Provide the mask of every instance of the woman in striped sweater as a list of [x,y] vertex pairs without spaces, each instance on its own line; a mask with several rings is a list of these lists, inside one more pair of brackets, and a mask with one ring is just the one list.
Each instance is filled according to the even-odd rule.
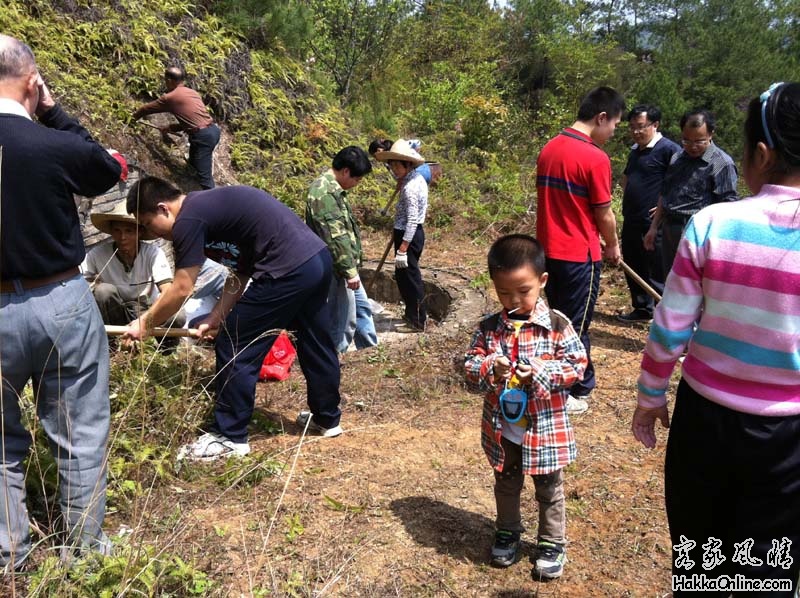
[[[632,433],[647,448],[655,447],[655,421],[670,428],[665,396],[672,371],[687,346],[667,444],[665,470],[665,498],[673,550],[673,574],[742,575],[749,579],[784,580],[796,586],[800,569],[800,83],[776,84],[749,104],[745,127],[744,178],[754,196],[734,203],[714,204],[696,214],[687,226],[649,334],[638,384],[638,405],[633,416]],[[792,590],[757,595],[792,596]]]

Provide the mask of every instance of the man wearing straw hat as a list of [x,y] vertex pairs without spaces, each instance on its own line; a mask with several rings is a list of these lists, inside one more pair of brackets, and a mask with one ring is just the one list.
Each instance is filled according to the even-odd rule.
[[74,195],[97,196],[120,180],[121,164],[90,137],[89,132],[55,103],[39,73],[29,46],[11,37],[0,34],[0,210],[0,344],[2,455],[0,476],[0,567],[23,569],[32,547],[26,502],[24,461],[32,443],[31,431],[23,424],[22,392],[30,379],[33,383],[35,407],[41,427],[55,453],[60,485],[60,505],[67,534],[62,544],[62,558],[68,559],[74,549],[85,548],[108,553],[111,545],[102,530],[106,500],[106,448],[110,418],[108,391],[109,360],[107,340],[100,314],[78,267],[86,255]]
[[[152,304],[156,297],[168,289],[173,279],[172,269],[163,250],[158,245],[144,242],[156,238],[137,223],[135,218],[127,214],[124,203],[120,203],[110,212],[95,212],[91,214],[91,222],[99,230],[110,235],[110,239],[95,246],[87,254],[81,268],[85,277],[92,282],[93,293],[106,325],[125,325],[135,319]],[[180,327],[185,323],[185,315],[180,311],[169,324]]]

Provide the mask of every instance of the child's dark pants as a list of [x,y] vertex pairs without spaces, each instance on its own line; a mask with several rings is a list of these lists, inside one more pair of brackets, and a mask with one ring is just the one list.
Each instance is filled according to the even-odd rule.
[[[496,529],[522,532],[520,501],[521,494],[524,484],[524,477],[522,473],[522,447],[502,438],[502,446],[505,454],[503,472],[495,471],[495,494],[497,509]],[[566,529],[563,469],[546,474],[532,476],[534,483],[536,500],[539,506],[539,522],[537,534],[538,538],[561,545],[565,544]]]

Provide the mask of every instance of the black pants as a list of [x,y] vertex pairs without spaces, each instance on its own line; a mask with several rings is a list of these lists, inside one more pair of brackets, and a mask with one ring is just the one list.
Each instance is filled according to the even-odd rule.
[[[782,417],[764,417],[734,411],[707,400],[692,389],[685,380],[680,380],[666,453],[665,476],[666,507],[673,546],[682,544],[682,537],[697,544],[687,554],[695,564],[690,570],[675,565],[679,552],[673,549],[673,575],[704,574],[709,577],[742,575],[750,579],[789,579],[796,583],[800,569],[800,416]],[[703,569],[704,545],[710,538],[720,541],[720,551],[726,560],[709,570]],[[769,551],[784,540],[792,541],[787,553],[794,560],[787,569],[769,564]],[[733,562],[735,543],[741,544],[752,539],[749,557],[761,560],[762,564],[743,565]],[[684,592],[676,591],[674,596],[730,595],[729,591],[720,593]],[[793,596],[791,592],[757,592],[753,596]],[[751,595],[747,593],[734,593],[735,597]]]
[[212,171],[212,164],[213,152],[220,139],[220,130],[214,123],[209,126],[189,135],[190,148],[189,149],[189,164],[194,167],[197,172],[200,185],[204,189],[210,189],[215,187]]
[[677,253],[679,244],[684,228],[690,217],[688,216],[684,218],[678,217],[665,217],[660,227],[662,235],[662,265],[665,278],[670,271]]
[[[621,236],[621,249],[625,261],[636,274],[661,294],[663,293],[665,277],[661,252],[661,234],[659,230],[654,251],[644,250],[643,239],[649,228],[649,222],[632,222],[624,221]],[[630,292],[632,308],[653,312],[655,301],[635,280],[626,274],[626,281]]]
[[[405,318],[412,326],[422,329],[426,324],[427,314],[424,302],[425,293],[423,280],[419,266],[419,260],[423,252],[425,237],[422,225],[418,225],[416,231],[407,251],[408,261],[408,267],[404,269],[395,269],[395,277],[399,291],[405,305]],[[394,229],[394,247],[396,252],[403,241],[404,230]]]
[[588,332],[591,324],[598,294],[602,262],[592,262],[587,256],[587,261],[582,263],[547,258],[546,265],[549,276],[545,289],[549,306],[562,312],[569,318],[575,330],[579,335],[587,354],[588,362],[583,379],[575,384],[569,392],[575,397],[588,396],[596,386],[594,367],[591,358],[591,345]]
[[268,331],[286,329],[297,332],[296,346],[300,365],[306,380],[308,405],[316,423],[325,428],[335,427],[340,422],[340,370],[338,354],[331,334],[332,322],[327,296],[332,274],[332,258],[326,248],[290,273],[279,278],[263,276],[253,281],[228,315],[216,341],[217,379],[213,429],[236,442],[246,442],[248,436],[247,427],[254,410],[255,389],[262,362],[276,339],[277,335],[263,336]]

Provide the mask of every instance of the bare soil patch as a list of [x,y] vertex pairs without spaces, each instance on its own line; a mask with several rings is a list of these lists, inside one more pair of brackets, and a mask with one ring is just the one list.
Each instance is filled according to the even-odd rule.
[[[662,470],[664,434],[659,448],[650,452],[633,443],[629,430],[640,356],[647,326],[619,324],[613,317],[629,308],[622,272],[608,268],[603,275],[600,298],[592,331],[599,384],[588,413],[576,419],[579,459],[567,474],[569,562],[561,579],[547,583],[533,582],[530,573],[537,515],[531,482],[526,483],[523,506],[527,531],[521,561],[505,571],[487,566],[493,534],[494,505],[491,470],[479,446],[479,426],[482,397],[464,386],[459,365],[477,318],[497,307],[490,297],[470,292],[466,314],[459,308],[429,333],[387,337],[380,347],[346,354],[342,360],[343,421],[346,433],[337,439],[303,438],[293,419],[305,402],[305,385],[298,368],[285,383],[258,384],[257,416],[281,431],[274,435],[255,429],[251,441],[255,453],[271,453],[284,467],[281,474],[244,489],[217,487],[205,477],[222,466],[202,466],[175,492],[165,488],[162,505],[180,505],[185,531],[180,534],[179,550],[194,558],[220,584],[215,593],[226,596],[275,595],[302,596],[667,596],[670,552],[663,502]],[[483,269],[486,244],[454,237],[429,240],[422,263],[424,267],[445,269],[462,281],[464,290]],[[375,234],[367,239],[367,253],[379,256],[383,240]]]
[[[479,445],[482,396],[466,389],[461,371],[462,357],[480,315],[498,309],[490,295],[470,286],[483,272],[488,239],[475,241],[456,233],[430,235],[422,261],[428,279],[441,272],[455,297],[454,310],[436,327],[423,334],[385,336],[380,346],[342,356],[343,435],[332,440],[304,436],[294,421],[298,410],[305,407],[305,383],[297,365],[287,382],[259,384],[251,442],[254,458],[243,463],[183,465],[175,478],[153,488],[131,513],[109,514],[106,526],[111,532],[128,525],[148,543],[163,547],[208,573],[214,584],[210,596],[324,596],[659,597],[669,595],[670,545],[663,505],[663,430],[658,448],[651,452],[635,444],[628,427],[635,402],[635,383],[647,326],[621,324],[613,317],[630,309],[621,271],[606,268],[591,335],[599,382],[588,413],[574,420],[580,456],[567,472],[569,559],[563,578],[549,583],[535,582],[530,575],[537,516],[532,485],[528,479],[522,500],[526,530],[522,561],[503,571],[487,565],[494,531],[493,474]],[[366,235],[366,255],[380,256],[385,245],[384,233]],[[175,442],[192,439],[189,429]]]

